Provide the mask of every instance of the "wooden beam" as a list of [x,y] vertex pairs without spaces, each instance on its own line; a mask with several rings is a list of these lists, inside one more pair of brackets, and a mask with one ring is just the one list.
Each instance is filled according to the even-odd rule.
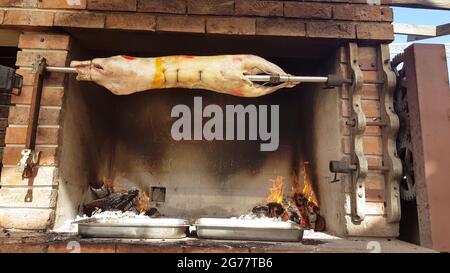
[[436,33],[437,36],[442,36],[449,35],[450,33],[450,23],[446,24],[437,26]]
[[398,6],[403,7],[418,8],[439,9],[450,10],[450,1],[448,0],[390,0],[389,2],[391,6]]
[[394,33],[397,34],[411,35],[420,36],[436,37],[437,35],[437,30],[436,26],[426,25],[403,24],[399,23],[394,23]]
[[438,26],[426,25],[405,24],[399,23],[393,23],[394,29],[394,34],[398,34],[407,35],[413,40],[419,40],[434,37],[444,36],[450,34],[450,23]]

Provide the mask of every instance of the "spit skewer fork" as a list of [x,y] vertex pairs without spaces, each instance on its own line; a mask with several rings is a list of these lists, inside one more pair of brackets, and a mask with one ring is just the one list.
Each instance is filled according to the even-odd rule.
[[[246,75],[245,77],[253,82],[258,82],[271,83],[275,84],[288,82],[293,83],[324,83],[328,86],[340,86],[345,81],[337,75],[330,75],[325,77],[323,76],[300,76],[284,75],[272,74],[270,75]],[[46,69],[48,72],[52,72],[69,73],[76,74],[76,68],[68,67],[63,67],[47,66]]]

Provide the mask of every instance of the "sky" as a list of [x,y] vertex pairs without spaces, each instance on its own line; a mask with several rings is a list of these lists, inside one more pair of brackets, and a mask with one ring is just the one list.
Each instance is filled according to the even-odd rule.
[[[394,23],[408,23],[412,24],[433,25],[439,25],[443,24],[450,23],[450,11],[438,10],[421,9],[401,8],[394,8]],[[420,41],[422,43],[450,43],[450,34],[442,37],[428,39]],[[406,42],[406,35],[396,35],[395,43]]]
[[[401,8],[393,8],[394,12],[394,23],[404,23],[424,25],[440,25],[450,23],[450,11],[438,10],[423,9]],[[441,44],[446,43],[450,45],[450,35],[440,37],[427,39],[417,41],[417,43],[428,43]],[[403,43],[407,42],[407,35],[395,35],[395,39],[394,43]],[[450,79],[450,54],[447,54],[448,73]],[[393,52],[391,49],[391,53]]]

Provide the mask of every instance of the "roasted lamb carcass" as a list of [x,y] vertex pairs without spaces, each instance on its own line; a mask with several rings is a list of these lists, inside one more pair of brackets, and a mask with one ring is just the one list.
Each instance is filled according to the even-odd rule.
[[274,86],[267,86],[255,83],[247,79],[244,75],[271,74],[288,75],[280,67],[260,57],[252,55],[221,55],[217,56],[173,56],[150,58],[139,58],[127,56],[117,56],[106,58],[100,58],[84,61],[73,61],[70,67],[75,67],[78,73],[77,80],[92,81],[107,88],[116,95],[125,95],[152,89],[173,88],[205,89],[242,97],[256,97],[265,95],[286,87],[294,87],[294,83],[284,83]]

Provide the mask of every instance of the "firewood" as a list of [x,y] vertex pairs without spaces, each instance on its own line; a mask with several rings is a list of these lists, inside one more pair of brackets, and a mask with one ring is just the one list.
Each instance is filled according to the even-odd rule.
[[91,202],[84,204],[83,209],[85,215],[91,216],[93,212],[97,209],[104,211],[113,210],[117,210],[126,211],[130,209],[133,205],[133,201],[139,195],[139,190],[134,189],[127,192],[115,192],[108,195],[107,197],[95,200]]
[[267,204],[268,210],[268,216],[271,217],[280,217],[284,214],[285,210],[281,204],[273,202]]
[[260,205],[262,206],[255,206],[252,210],[252,212],[255,216],[259,218],[268,217],[269,213],[269,207],[264,205]]

